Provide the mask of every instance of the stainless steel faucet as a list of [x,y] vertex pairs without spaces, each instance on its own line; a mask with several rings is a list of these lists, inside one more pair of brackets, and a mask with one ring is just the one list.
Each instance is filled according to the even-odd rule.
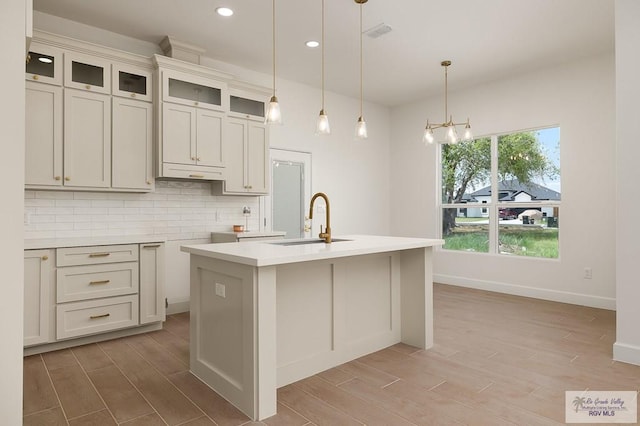
[[325,232],[322,232],[322,225],[320,225],[320,229],[319,238],[324,239],[325,243],[331,243],[330,213],[330,207],[329,200],[326,194],[321,192],[314,194],[312,198],[311,198],[309,215],[309,219],[313,219],[313,208],[315,200],[319,197],[323,198],[325,200],[326,208],[326,225]]

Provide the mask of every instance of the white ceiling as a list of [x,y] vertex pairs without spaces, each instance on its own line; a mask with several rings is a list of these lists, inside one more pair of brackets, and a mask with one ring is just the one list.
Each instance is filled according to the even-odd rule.
[[[449,58],[453,63],[449,70],[449,90],[502,78],[510,74],[526,72],[601,53],[614,51],[614,0],[371,0],[363,6],[363,26],[365,30],[384,22],[394,29],[379,39],[364,38],[364,79],[366,100],[385,105],[397,105],[443,92],[443,72],[439,62]],[[204,48],[207,56],[271,75],[271,0],[34,0],[34,9],[157,44],[166,35]],[[315,86],[320,84],[320,50],[304,47],[305,40],[320,38],[320,0],[276,0],[277,56],[277,76]],[[326,86],[328,90],[355,97],[359,96],[358,24],[358,5],[352,0],[326,0]],[[217,6],[230,6],[236,13],[230,18],[222,18],[213,12]]]

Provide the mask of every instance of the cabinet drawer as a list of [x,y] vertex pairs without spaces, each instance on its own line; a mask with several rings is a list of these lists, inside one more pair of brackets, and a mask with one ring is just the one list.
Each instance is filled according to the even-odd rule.
[[99,264],[122,262],[138,261],[138,244],[130,244],[128,245],[121,245],[99,246],[83,247],[61,248],[57,249],[57,254],[56,258],[58,267],[69,266]]
[[221,168],[204,166],[175,164],[171,163],[163,163],[162,176],[165,177],[182,178],[198,180],[224,180],[226,177],[225,169]]
[[103,265],[92,265],[57,268],[57,303],[91,299],[138,293],[139,284],[138,275],[138,262],[125,262]]
[[57,306],[56,325],[56,339],[63,339],[104,332],[127,327],[138,325],[138,295],[131,295],[90,301],[66,303]]

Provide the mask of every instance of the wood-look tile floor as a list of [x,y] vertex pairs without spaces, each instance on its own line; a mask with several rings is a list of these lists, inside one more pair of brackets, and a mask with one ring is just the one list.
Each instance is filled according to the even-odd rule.
[[233,425],[254,424],[280,425],[550,425],[564,424],[564,391],[569,390],[637,390],[640,386],[640,367],[612,361],[612,345],[615,339],[615,312],[609,311],[435,284],[434,299],[435,325],[435,347],[425,351],[401,344],[379,351],[278,390],[278,415],[255,424],[203,384],[188,372],[188,313],[169,316],[162,331],[28,357],[24,358],[24,425]]

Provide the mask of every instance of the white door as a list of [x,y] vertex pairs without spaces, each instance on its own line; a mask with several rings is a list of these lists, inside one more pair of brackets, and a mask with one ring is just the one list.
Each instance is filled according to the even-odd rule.
[[300,238],[310,235],[304,231],[305,217],[307,217],[311,195],[311,166],[312,158],[311,153],[285,150],[273,148],[270,151],[271,190],[270,195],[264,198],[265,225],[268,230],[285,231],[287,239]]

